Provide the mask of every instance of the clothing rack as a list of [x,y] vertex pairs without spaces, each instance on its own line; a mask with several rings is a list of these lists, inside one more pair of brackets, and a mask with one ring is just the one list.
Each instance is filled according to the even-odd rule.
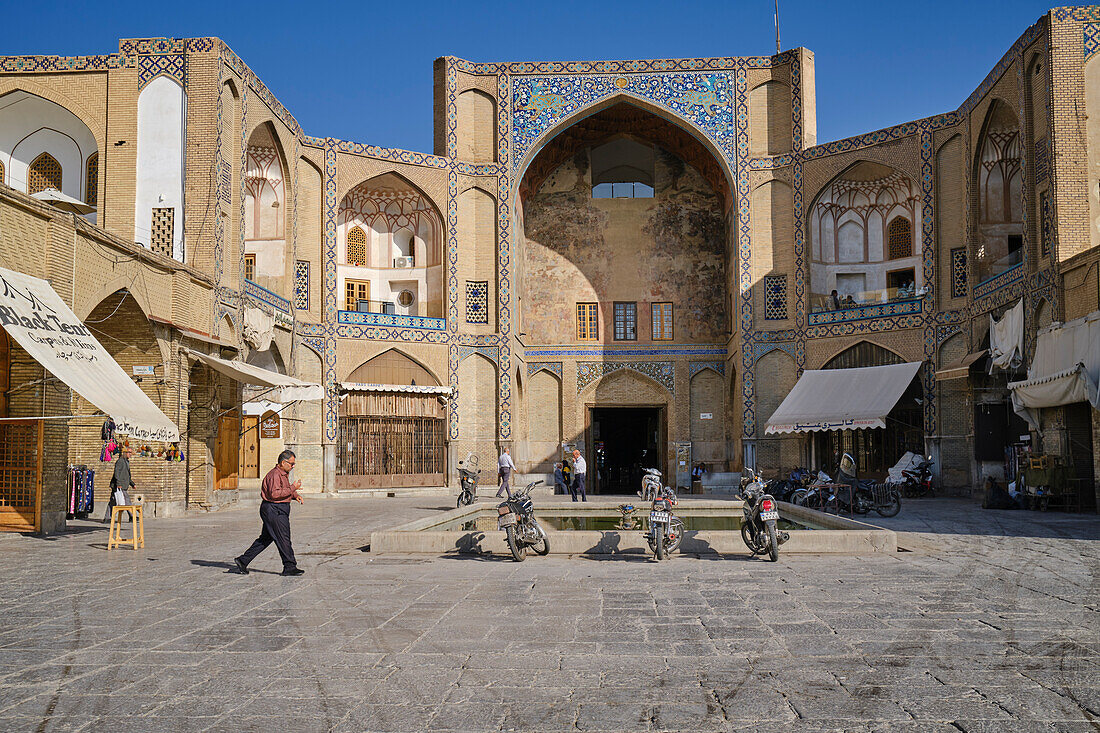
[[81,465],[68,465],[68,491],[67,518],[74,518],[86,519],[89,514],[94,511],[94,479],[95,471],[82,463]]

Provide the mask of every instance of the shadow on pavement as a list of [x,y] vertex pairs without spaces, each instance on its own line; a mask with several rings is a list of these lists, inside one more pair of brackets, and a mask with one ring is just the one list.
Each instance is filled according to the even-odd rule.
[[[199,567],[220,568],[225,569],[227,574],[241,575],[233,563],[221,561],[212,561],[191,559],[191,564]],[[250,574],[254,573],[265,574],[280,575],[280,572],[257,569],[249,567]]]
[[977,499],[939,497],[920,499],[903,499],[900,513],[890,519],[873,514],[856,519],[876,526],[898,532],[999,537],[1022,537],[1100,540],[1100,517],[1092,513],[1043,512],[1019,509],[1013,510],[983,509]]

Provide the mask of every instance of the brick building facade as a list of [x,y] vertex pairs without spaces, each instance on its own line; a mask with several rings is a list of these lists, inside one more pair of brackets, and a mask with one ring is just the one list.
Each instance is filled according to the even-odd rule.
[[[1055,8],[1026,30],[959,109],[847,139],[817,144],[813,53],[800,47],[773,56],[616,62],[476,63],[446,56],[435,61],[435,150],[430,155],[311,135],[220,39],[128,39],[108,55],[0,57],[0,99],[18,102],[0,110],[2,179],[0,246],[4,261],[46,276],[81,316],[116,328],[121,364],[160,363],[164,382],[141,385],[181,428],[202,471],[147,464],[148,495],[168,508],[215,501],[226,473],[217,467],[219,421],[263,400],[207,373],[180,346],[264,365],[326,386],[323,403],[285,406],[281,443],[298,449],[303,481],[312,490],[407,485],[453,477],[455,463],[472,452],[488,467],[507,445],[524,473],[548,473],[563,444],[576,444],[608,465],[603,490],[622,490],[632,463],[651,462],[674,474],[677,443],[715,470],[737,469],[746,458],[768,472],[822,459],[833,444],[764,435],[765,422],[804,371],[872,359],[922,362],[908,431],[894,431],[891,445],[934,453],[945,486],[967,492],[998,466],[976,458],[976,438],[991,414],[1010,427],[1005,375],[936,381],[935,371],[987,346],[989,320],[1023,298],[1028,350],[1041,328],[1100,308],[1100,137],[1088,112],[1100,102],[1100,7]],[[95,226],[51,213],[19,194],[49,184],[96,205]],[[89,463],[99,435],[75,421],[52,429],[66,443],[69,463]],[[1042,447],[1053,454],[1071,451],[1063,409],[1045,410]],[[273,347],[261,351],[245,337],[245,314],[253,308],[275,319]],[[12,397],[13,417],[37,411]],[[1100,417],[1090,411],[1094,445],[1100,445]],[[382,394],[414,395],[387,404]]]

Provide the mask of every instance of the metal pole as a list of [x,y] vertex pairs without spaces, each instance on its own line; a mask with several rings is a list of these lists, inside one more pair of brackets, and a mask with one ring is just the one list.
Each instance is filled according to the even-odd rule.
[[779,13],[778,0],[775,0],[775,18],[776,40],[776,51],[777,55],[781,53],[780,33],[779,26]]

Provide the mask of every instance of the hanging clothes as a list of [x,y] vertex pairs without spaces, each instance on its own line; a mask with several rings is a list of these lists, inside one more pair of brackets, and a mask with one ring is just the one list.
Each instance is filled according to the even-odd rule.
[[86,465],[69,465],[68,489],[69,489],[67,513],[69,519],[76,518],[85,519],[94,509],[94,470],[89,469]]

